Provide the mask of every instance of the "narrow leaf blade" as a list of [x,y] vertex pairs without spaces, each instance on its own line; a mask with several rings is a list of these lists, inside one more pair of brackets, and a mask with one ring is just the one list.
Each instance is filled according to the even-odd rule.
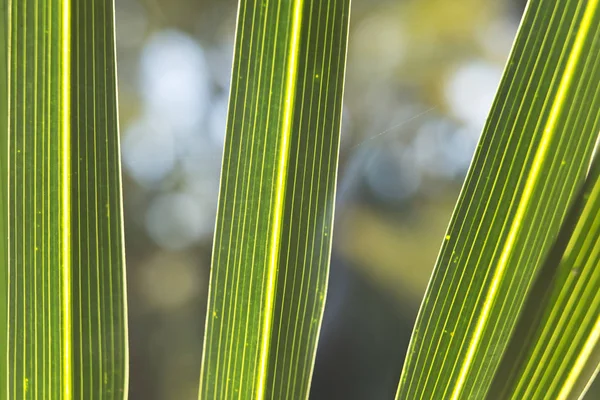
[[596,156],[591,171],[553,251],[538,276],[530,294],[523,313],[496,375],[489,397],[503,399],[579,399],[600,367],[600,159]]
[[69,10],[66,2],[50,1],[46,4],[30,1],[9,1],[10,74],[9,81],[10,123],[9,132],[9,305],[9,398],[72,398],[71,329],[68,296],[70,289],[70,261],[68,231],[64,228],[69,225],[68,166],[68,111],[69,105],[68,92],[62,89],[68,85],[67,69],[70,60],[65,55],[69,34],[66,18]]
[[336,178],[349,11],[349,0],[265,2],[240,1],[229,112],[213,258],[199,398],[204,399],[239,398],[307,398],[327,284]]
[[[8,130],[9,126],[8,119],[8,39],[8,0],[0,0],[0,293],[4,294],[0,300],[0,325],[8,326],[8,205],[7,199],[8,189]],[[0,395],[7,395],[8,380],[6,363],[0,362]],[[0,331],[0,359],[5,360],[8,354],[7,339],[8,329],[3,327]]]
[[397,393],[398,399],[463,398],[482,398],[486,394],[533,279],[555,239],[577,188],[583,181],[600,125],[598,117],[600,76],[600,13],[597,0],[531,0],[527,7],[502,80],[439,256],[418,317]]
[[77,399],[121,399],[127,396],[127,340],[122,219],[114,40],[114,5],[112,0],[73,2],[67,0],[9,1],[9,93],[10,109],[8,138],[9,172],[8,196],[9,202],[9,259],[8,398]]
[[127,397],[128,383],[128,360],[126,291],[119,133],[118,126],[114,0],[96,0],[92,1],[73,1],[71,24],[72,35],[71,52],[72,56],[71,89],[71,206],[72,278],[73,368],[74,372],[73,395],[74,399],[122,399]]

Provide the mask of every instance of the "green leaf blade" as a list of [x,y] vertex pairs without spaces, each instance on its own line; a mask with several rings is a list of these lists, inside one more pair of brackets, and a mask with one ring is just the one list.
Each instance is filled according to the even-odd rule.
[[495,376],[490,398],[527,399],[555,398],[560,399],[579,399],[598,370],[600,363],[600,267],[600,178],[600,158],[596,157],[585,185],[572,210],[569,221],[575,221],[565,225],[553,252],[537,279],[509,347]]
[[127,339],[121,193],[114,40],[114,3],[110,0],[86,2],[24,0],[9,2],[9,75],[8,96],[10,103],[9,128],[7,137],[9,166],[8,200],[9,278],[8,377],[7,398],[120,399],[127,397]]
[[76,378],[73,383],[74,398],[97,399],[121,399],[127,397],[128,358],[126,311],[125,260],[123,233],[120,153],[118,123],[114,9],[113,0],[73,2],[71,24],[73,34],[71,88],[71,172],[72,221],[71,225],[72,249],[72,263],[73,363]]
[[9,375],[8,398],[70,398],[71,380],[68,318],[63,317],[65,306],[63,295],[68,282],[68,260],[64,251],[65,242],[63,225],[65,197],[63,187],[65,175],[62,150],[65,143],[65,122],[63,111],[67,101],[62,96],[61,86],[64,82],[61,66],[63,62],[62,45],[67,34],[61,25],[63,6],[57,2],[50,2],[41,7],[38,2],[25,1],[9,3],[10,72],[9,83],[10,108],[9,145],[9,314]]
[[533,277],[557,235],[576,187],[582,182],[600,126],[595,118],[600,102],[594,91],[600,83],[597,58],[600,15],[597,1],[542,1],[530,1],[493,106],[442,248],[418,318],[397,395],[398,399],[443,398],[480,398],[486,394]]
[[[8,70],[8,4],[7,0],[0,0],[0,119],[0,293],[8,293],[8,200],[8,133],[9,129],[8,88],[9,77]],[[6,363],[0,362],[0,393],[7,395],[8,380]],[[8,329],[0,329],[0,359],[6,359],[8,354],[7,337]],[[0,323],[8,326],[8,297],[6,294],[0,301]]]
[[349,2],[345,0],[323,2],[305,1],[256,3],[243,1],[240,5],[226,142],[214,248],[199,398],[251,397],[256,398],[307,398],[325,296],[329,260],[341,113],[341,99],[348,24]]

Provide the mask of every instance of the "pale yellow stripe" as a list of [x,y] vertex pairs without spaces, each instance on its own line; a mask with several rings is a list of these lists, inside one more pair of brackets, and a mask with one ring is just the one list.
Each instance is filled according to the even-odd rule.
[[62,149],[61,200],[61,253],[62,305],[62,313],[61,317],[62,327],[62,400],[72,400],[72,349],[71,292],[71,206],[71,181],[70,154],[71,128],[70,124],[71,110],[70,86],[71,76],[71,31],[70,27],[71,19],[71,0],[63,0],[62,4],[61,27],[61,100],[61,145]]
[[267,368],[271,335],[270,335],[273,317],[275,292],[274,294],[277,272],[277,267],[281,237],[281,232],[284,196],[285,196],[285,180],[287,172],[289,159],[289,145],[296,84],[300,32],[302,19],[303,0],[297,0],[294,4],[291,41],[288,57],[288,64],[286,78],[286,82],[283,123],[278,157],[279,161],[276,188],[275,203],[269,250],[269,258],[265,312],[263,321],[261,350],[259,364],[257,394],[257,399],[264,399],[265,387],[267,377]]
[[593,329],[590,335],[586,341],[582,350],[577,358],[573,367],[570,371],[564,384],[556,399],[559,400],[566,400],[569,396],[581,372],[585,366],[589,358],[600,339],[600,317],[597,319]]

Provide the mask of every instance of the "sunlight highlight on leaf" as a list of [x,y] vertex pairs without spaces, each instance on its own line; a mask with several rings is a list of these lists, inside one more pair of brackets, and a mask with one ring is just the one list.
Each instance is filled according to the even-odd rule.
[[307,398],[326,293],[335,192],[349,11],[349,0],[296,0],[287,2],[240,2],[227,130],[213,258],[199,398]]
[[127,340],[121,194],[114,38],[114,5],[112,0],[76,2],[61,0],[9,1],[1,16],[8,21],[9,42],[8,63],[9,70],[7,99],[10,103],[8,135],[2,138],[2,146],[9,146],[1,160],[8,160],[8,231],[9,249],[8,268],[3,270],[9,274],[8,341],[8,398],[75,399],[124,399],[127,395]]
[[536,273],[541,267],[559,232],[568,208],[585,177],[593,148],[600,130],[600,13],[597,0],[533,0],[528,4],[500,86],[447,233],[450,239],[444,242],[416,324],[397,394],[397,399],[466,398],[481,398],[485,396]]
[[522,315],[496,375],[488,398],[493,399],[578,399],[598,370],[600,361],[600,157],[596,157],[586,182],[561,232],[556,245],[538,276],[530,294]]

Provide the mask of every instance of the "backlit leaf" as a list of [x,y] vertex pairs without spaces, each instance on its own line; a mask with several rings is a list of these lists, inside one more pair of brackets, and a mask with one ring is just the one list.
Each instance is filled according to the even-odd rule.
[[251,398],[298,399],[307,398],[326,293],[330,253],[349,11],[349,0],[259,1],[242,0],[240,3],[219,205],[215,237],[199,399]]
[[[8,54],[7,39],[8,35],[7,12],[8,3],[7,0],[0,0],[0,292],[5,294],[0,299],[0,326],[6,325],[8,318],[8,225],[8,204],[7,200],[8,184],[8,155],[7,151],[8,139]],[[0,359],[4,360],[7,356],[7,329],[0,329]],[[2,396],[2,388],[6,388],[8,382],[6,363],[0,362],[0,396]]]
[[126,397],[127,367],[126,318],[120,170],[117,119],[114,19],[113,0],[76,1],[62,0],[8,0],[8,7],[3,7],[1,19],[8,20],[8,88],[9,114],[8,137],[2,136],[3,153],[0,160],[8,160],[8,237],[9,241],[8,367],[7,397],[11,399],[117,399]]
[[560,234],[556,245],[536,280],[509,346],[496,375],[488,397],[492,399],[578,399],[600,367],[600,157],[595,157],[594,164],[583,188]]
[[397,394],[397,399],[477,399],[485,397],[534,277],[555,241],[577,189],[584,180],[600,127],[600,0],[531,0],[526,10],[497,94],[462,191],[419,313]]

